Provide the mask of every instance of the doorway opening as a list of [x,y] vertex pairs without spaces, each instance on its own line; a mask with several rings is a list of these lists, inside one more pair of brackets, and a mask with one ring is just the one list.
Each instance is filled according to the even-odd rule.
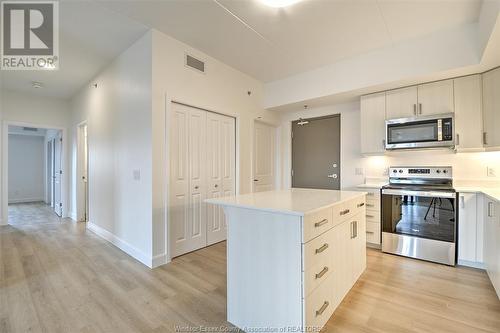
[[337,115],[307,119],[301,119],[292,122],[292,187],[297,188],[311,188],[335,190],[340,190],[341,184],[341,116]]
[[77,221],[82,222],[88,222],[89,218],[89,171],[88,173],[89,161],[88,136],[88,127],[87,122],[81,122],[77,128],[77,213]]
[[61,222],[63,214],[63,204],[62,185],[63,165],[62,130],[58,129],[43,128],[13,125],[8,125],[6,138],[7,176],[7,223],[16,225],[25,224],[37,224]]

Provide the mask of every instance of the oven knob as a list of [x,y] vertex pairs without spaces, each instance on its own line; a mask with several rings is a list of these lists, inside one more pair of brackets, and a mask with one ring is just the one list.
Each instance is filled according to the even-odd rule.
[[443,170],[443,173],[447,173],[447,170]]
[[399,173],[403,173],[403,170],[401,169],[400,168]]
[[438,174],[441,173],[441,170],[436,170],[436,171]]
[[397,170],[393,170],[393,173],[397,173]]

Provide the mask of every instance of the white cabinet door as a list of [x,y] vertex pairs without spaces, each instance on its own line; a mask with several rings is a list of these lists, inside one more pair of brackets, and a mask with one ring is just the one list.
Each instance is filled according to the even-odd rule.
[[420,85],[418,87],[418,103],[417,114],[420,116],[435,115],[439,114],[452,113],[454,112],[454,103],[453,80],[446,80]]
[[479,151],[483,150],[483,144],[482,99],[482,80],[481,75],[473,75],[454,79],[454,98],[456,143],[455,143],[457,151]]
[[496,148],[500,149],[500,131],[497,130],[500,128],[500,68],[482,74],[483,76],[483,129],[484,133],[483,142],[485,147],[490,148],[496,147]]
[[500,233],[500,204],[486,197],[485,198],[484,203],[485,219],[484,226],[485,230],[484,237],[484,264],[489,277],[497,293],[500,297]]
[[361,98],[361,146],[361,154],[370,154],[385,153],[385,130],[386,108],[386,101],[385,92],[381,93],[363,96]]
[[388,91],[386,93],[386,115],[387,119],[406,118],[411,117],[415,117],[417,114],[417,87],[415,86],[394,90]]
[[458,234],[458,259],[470,262],[477,262],[477,209],[476,194],[472,193],[460,193],[459,198],[459,218],[458,223],[459,227]]
[[[207,198],[213,198],[234,195],[235,191],[235,129],[234,118],[208,112],[207,115],[207,137],[206,141],[207,161],[206,165],[207,169]],[[226,239],[226,222],[222,206],[207,204],[207,246],[222,241]]]

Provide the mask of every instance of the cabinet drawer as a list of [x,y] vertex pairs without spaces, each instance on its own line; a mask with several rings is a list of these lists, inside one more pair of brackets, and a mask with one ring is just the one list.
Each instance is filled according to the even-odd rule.
[[332,255],[329,257],[324,257],[320,260],[313,266],[307,269],[303,272],[304,282],[304,290],[306,296],[311,294],[317,288],[323,283],[328,280],[331,275],[334,274],[333,259]]
[[380,200],[380,191],[376,190],[378,191],[368,192],[367,193],[367,200]]
[[367,221],[366,224],[366,242],[374,244],[380,244],[381,242],[380,238],[381,236],[380,234],[381,226],[379,222],[373,222]]
[[334,275],[332,274],[317,289],[304,299],[305,305],[304,307],[305,311],[305,328],[309,331],[322,328],[326,323],[334,312],[336,304],[335,301],[335,286]]
[[305,215],[303,220],[304,226],[304,243],[314,238],[328,230],[333,227],[332,212],[332,208],[328,208],[320,211]]
[[325,263],[327,260],[331,260],[333,258],[334,236],[334,227],[328,231],[315,238],[308,242],[302,245],[303,249],[304,262],[303,263],[303,271],[307,270],[316,266],[321,263]]
[[373,210],[380,211],[380,200],[373,199],[367,198],[366,205],[366,209],[369,210]]
[[365,197],[361,197],[349,201],[343,204],[333,207],[333,225],[337,225],[357,214],[365,211],[366,207]]
[[367,221],[380,223],[381,219],[381,215],[380,211],[370,210],[366,210],[365,216],[366,216]]

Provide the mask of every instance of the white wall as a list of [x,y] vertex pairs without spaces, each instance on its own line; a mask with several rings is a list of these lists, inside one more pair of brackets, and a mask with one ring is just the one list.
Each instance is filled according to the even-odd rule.
[[[167,135],[166,126],[165,110],[169,111],[170,99],[237,117],[237,162],[239,166],[238,185],[240,193],[250,192],[252,187],[252,173],[253,127],[254,119],[261,116],[263,121],[271,123],[278,123],[278,116],[262,109],[263,87],[262,83],[212,58],[207,55],[160,32],[153,30],[153,215],[154,255],[159,263],[164,262],[168,256],[166,246],[166,220],[165,203],[166,197],[168,162],[166,140]],[[206,61],[206,73],[202,74],[184,66],[185,52]],[[247,91],[251,91],[250,97]]]
[[[69,101],[52,98],[43,97],[17,92],[2,90],[2,97],[1,101],[3,126],[2,127],[2,138],[1,153],[5,163],[7,160],[7,133],[6,128],[8,123],[43,128],[57,128],[63,130],[63,138],[66,143],[66,134],[69,123],[70,115]],[[68,172],[66,172],[66,167],[69,162],[69,145],[63,142],[63,147],[65,158],[63,161],[63,182],[62,186],[63,204],[63,216],[68,216]],[[8,210],[7,204],[8,192],[8,186],[7,182],[8,172],[8,167],[4,162],[4,167],[2,171],[2,182],[1,197],[2,207],[1,211],[2,219],[0,223],[7,224]]]
[[[71,100],[72,115],[71,124],[71,209],[75,217],[77,202],[76,198],[77,136],[77,127],[80,122],[88,121],[89,169],[89,227],[145,264],[151,266],[152,238],[152,148],[151,85],[152,79],[151,33],[147,33],[117,58]],[[140,171],[140,179],[136,180],[133,176],[134,170]]]
[[44,137],[31,135],[9,134],[9,152],[8,199],[9,203],[31,202],[44,200],[44,184],[45,180],[44,173]]
[[[341,187],[345,189],[365,182],[365,178],[387,178],[387,168],[400,165],[409,166],[415,165],[420,166],[453,166],[454,180],[459,181],[480,182],[484,183],[500,181],[500,152],[458,153],[448,150],[418,150],[390,152],[382,156],[363,156],[360,152],[360,107],[359,102],[335,105],[294,113],[282,113],[282,139],[283,181],[284,187],[290,187],[291,151],[291,143],[290,139],[291,121],[301,118],[310,118],[334,114],[341,114],[341,154],[342,158],[341,171]],[[495,167],[497,177],[487,177],[487,167]],[[362,168],[364,175],[356,175],[355,168]]]

